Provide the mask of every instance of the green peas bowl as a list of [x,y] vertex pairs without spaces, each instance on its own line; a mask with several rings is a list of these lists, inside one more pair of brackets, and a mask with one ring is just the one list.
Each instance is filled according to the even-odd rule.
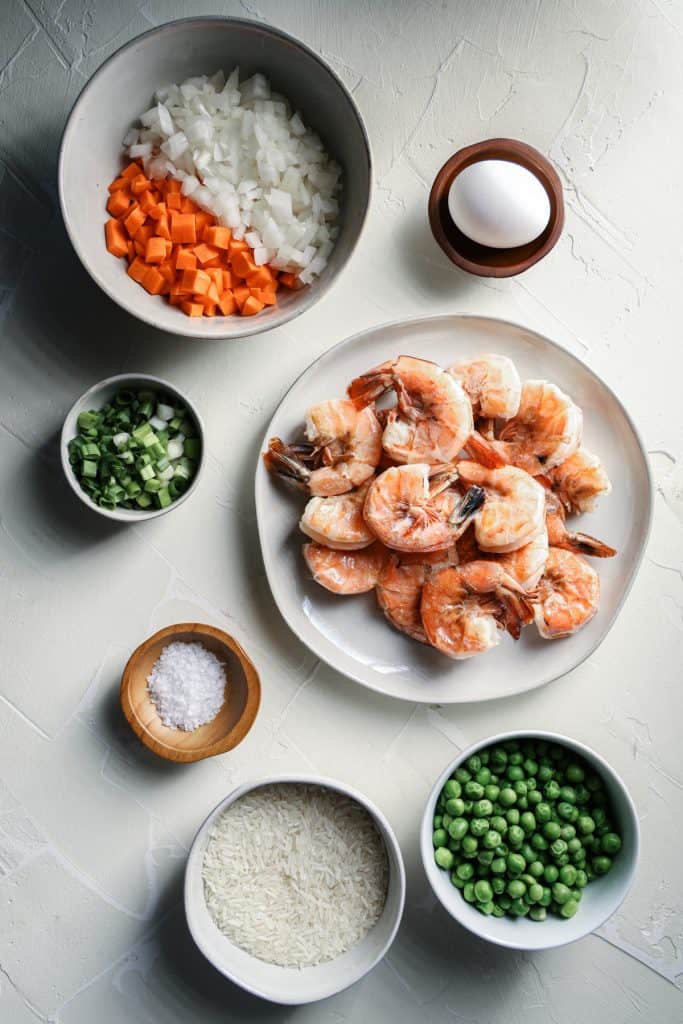
[[477,742],[446,767],[431,791],[421,823],[420,847],[425,872],[438,900],[459,923],[483,939],[505,947],[530,951],[555,947],[575,941],[600,927],[619,907],[633,882],[639,853],[639,825],[635,807],[621,778],[595,751],[568,737],[544,731],[511,731]]

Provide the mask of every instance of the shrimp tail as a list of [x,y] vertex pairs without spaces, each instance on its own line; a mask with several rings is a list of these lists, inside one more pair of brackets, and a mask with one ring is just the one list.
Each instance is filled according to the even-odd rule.
[[581,533],[567,531],[562,539],[553,545],[573,552],[593,557],[606,558],[612,557],[617,554],[617,550],[603,542],[589,535]]
[[270,438],[268,450],[263,454],[264,463],[269,472],[285,477],[301,488],[305,488],[310,478],[310,472],[301,459],[301,453],[297,450],[306,446],[288,446],[279,438]]
[[503,607],[502,624],[515,641],[520,637],[522,628],[534,620],[534,610],[532,602],[533,595],[527,594],[508,585],[500,585],[495,592]]
[[373,403],[383,394],[393,386],[393,381],[391,375],[380,370],[372,370],[353,379],[346,392],[356,408],[361,409]]
[[476,485],[469,488],[451,515],[449,521],[453,525],[459,529],[459,535],[464,532],[474,516],[484,503],[486,495],[484,489]]
[[489,441],[479,431],[474,430],[470,435],[464,447],[469,457],[480,464],[488,468],[494,469],[504,467],[507,463]]

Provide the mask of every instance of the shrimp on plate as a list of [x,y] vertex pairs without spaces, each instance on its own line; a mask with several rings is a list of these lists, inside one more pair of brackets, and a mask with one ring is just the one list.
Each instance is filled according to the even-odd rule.
[[[396,396],[396,406],[387,412],[382,442],[385,453],[398,464],[428,463],[432,465],[451,463],[469,440],[474,428],[471,402],[459,382],[446,370],[432,362],[408,356],[401,356],[383,363],[352,381],[348,389],[349,398],[360,407],[367,406],[392,389]],[[491,451],[491,458],[498,459]]]
[[337,399],[322,402],[308,410],[305,429],[306,443],[288,444],[277,438],[272,438],[264,458],[266,466],[270,471],[288,478],[314,496],[326,496],[342,494],[355,489],[375,474],[382,452],[382,431],[373,407],[359,409],[348,399]]
[[525,470],[534,476],[544,473],[567,460],[579,447],[582,438],[583,418],[581,409],[557,386],[545,380],[528,380],[523,383],[520,404],[517,414],[504,423],[498,434],[498,440],[492,443],[493,448],[508,463]]
[[522,387],[521,381],[515,365],[508,357],[495,354],[487,354],[475,359],[460,361],[449,368],[449,372],[458,380],[470,399],[475,417],[482,417],[486,419],[508,419],[516,415],[519,409]]
[[353,595],[365,593],[375,588],[387,563],[390,554],[386,548],[378,542],[358,551],[345,551],[329,548],[315,542],[303,545],[304,558],[314,580],[324,588],[338,595]]
[[534,592],[544,573],[548,557],[549,549],[548,531],[543,528],[540,533],[529,543],[518,549],[506,554],[495,556],[495,560],[511,576],[520,584],[525,592]]
[[554,488],[566,510],[570,514],[579,514],[593,511],[599,497],[610,493],[612,488],[611,483],[603,466],[598,457],[584,448],[580,446],[575,453],[559,465],[551,469],[548,474]]
[[309,498],[299,523],[300,530],[317,543],[336,550],[357,550],[370,546],[376,537],[366,524],[363,514],[363,506],[372,481],[367,481],[356,490],[345,494]]
[[557,639],[572,635],[589,622],[597,612],[600,594],[599,574],[582,557],[570,551],[551,547],[543,576],[539,584],[534,604],[534,618],[540,634],[544,639]]
[[379,606],[388,620],[395,628],[422,643],[429,644],[423,625],[420,611],[422,590],[426,581],[434,572],[450,565],[457,564],[458,558],[455,546],[444,551],[417,555],[392,553],[379,578],[376,588],[376,595]]
[[421,613],[424,630],[430,643],[443,653],[457,660],[465,659],[489,650],[498,644],[500,631],[506,629],[515,639],[519,636],[522,626],[533,620],[534,612],[528,597],[520,585],[497,562],[481,560],[442,570],[426,581],[422,592]]
[[464,460],[456,464],[460,480],[465,484],[478,486],[484,489],[487,498],[474,517],[476,544],[486,552],[506,553],[525,546],[543,529],[545,516],[545,492],[543,487],[523,470],[512,466],[490,469],[472,461]]
[[369,486],[363,512],[367,526],[387,547],[404,552],[432,552],[452,546],[484,501],[484,491],[479,487],[471,487],[465,495],[460,495],[454,486],[459,473],[452,467],[434,469],[428,465],[417,463],[390,468],[375,478]]
[[[558,494],[546,487],[546,526],[550,545],[555,548],[560,548],[594,557],[614,557],[617,553],[616,549],[589,535],[580,532],[570,531],[567,527],[565,521],[565,510]],[[543,482],[546,478],[538,478]]]

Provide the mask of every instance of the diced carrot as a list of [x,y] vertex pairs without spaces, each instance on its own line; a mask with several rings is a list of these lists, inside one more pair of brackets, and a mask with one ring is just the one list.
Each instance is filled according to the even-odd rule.
[[245,302],[250,296],[250,291],[248,287],[244,285],[239,285],[233,289],[233,294],[238,307],[241,309]]
[[267,288],[271,286],[273,282],[273,277],[268,267],[263,265],[258,267],[255,271],[246,277],[251,288]]
[[196,229],[195,216],[192,214],[185,214],[174,212],[171,215],[171,240],[175,243],[196,243]]
[[181,203],[180,208],[181,212],[186,213],[191,213],[196,214],[199,208],[197,206],[189,196],[181,196]]
[[171,233],[167,213],[164,211],[159,219],[158,219],[156,227],[156,234],[165,239],[171,240]]
[[235,254],[238,252],[250,252],[249,247],[245,241],[232,238],[229,244],[229,254],[231,258]]
[[182,299],[186,299],[190,298],[192,293],[190,292],[182,286],[181,280],[176,278],[175,282],[171,285],[170,294],[171,296],[178,297]]
[[223,290],[228,290],[232,289],[233,285],[232,273],[228,270],[222,269]]
[[179,271],[196,269],[197,263],[196,257],[193,253],[186,249],[178,249],[176,260],[176,270]]
[[176,273],[172,261],[166,260],[159,265],[159,271],[170,286],[174,285],[176,278]]
[[120,217],[128,210],[130,203],[130,193],[126,190],[119,190],[111,194],[106,205],[107,211],[114,217]]
[[227,250],[229,246],[231,238],[231,232],[229,228],[218,225],[207,225],[204,230],[203,237],[204,242],[217,248]]
[[211,303],[204,306],[204,311],[203,309],[204,316],[212,317],[216,315],[216,309],[217,303]]
[[146,244],[145,257],[146,262],[155,264],[159,264],[163,262],[166,256],[165,239],[154,236],[149,238]]
[[204,311],[203,307],[200,303],[189,301],[183,301],[181,304],[181,310],[191,317],[201,317]]
[[219,302],[220,295],[215,283],[212,281],[206,294],[206,298],[215,303]]
[[113,255],[117,257],[122,257],[126,255],[128,251],[127,246],[127,238],[123,227],[118,220],[112,218],[105,223],[105,236],[107,249]]
[[167,195],[181,192],[181,182],[176,179],[172,178],[167,178],[163,183],[164,189]]
[[147,273],[150,268],[145,264],[143,260],[139,258],[134,259],[128,268],[127,272],[129,276],[139,283],[142,283]]
[[291,273],[281,273],[279,276],[279,283],[292,290],[297,290],[304,286],[297,276]]
[[136,241],[141,241],[144,245],[155,234],[153,223],[146,222],[139,228],[134,237]]
[[131,192],[135,195],[140,195],[150,187],[151,183],[144,173],[140,173],[132,178],[130,184]]
[[162,201],[157,201],[154,206],[152,206],[148,212],[148,216],[158,222],[167,210],[166,203]]
[[136,204],[124,220],[124,225],[131,238],[135,236],[137,232],[143,225],[146,219],[146,216],[142,210]]
[[151,294],[161,294],[166,283],[164,278],[155,267],[148,267],[144,277],[141,282],[144,288]]
[[131,162],[121,173],[120,177],[130,180],[142,172],[141,166],[136,162]]
[[196,294],[206,294],[211,284],[211,280],[206,272],[202,270],[184,270],[181,280],[183,287]]
[[275,291],[271,288],[251,288],[252,295],[264,304],[270,306],[276,304],[276,296]]
[[185,301],[185,297],[183,296],[173,294],[172,289],[168,296],[169,304],[173,306],[179,306]]
[[224,290],[223,277],[223,272],[221,268],[210,268],[207,272],[219,291],[220,292]]
[[135,259],[136,255],[135,247],[133,241],[129,239],[127,243],[128,252],[127,257],[130,263]]
[[146,242],[140,239],[135,238],[133,242],[136,254],[144,260],[145,255],[146,251]]
[[147,189],[140,194],[138,200],[141,209],[147,214],[156,207],[156,200],[151,191]]
[[201,265],[203,265],[214,259],[219,253],[220,251],[202,242],[194,247],[194,253]]
[[247,253],[241,252],[237,252],[231,258],[231,267],[238,275],[246,278],[256,271],[256,267],[251,258]]
[[122,176],[119,176],[110,183],[108,187],[108,192],[113,193],[118,190],[124,189],[128,189],[130,184],[130,180]]
[[214,225],[214,219],[211,214],[198,209],[196,214],[197,236],[198,240],[204,239],[204,233],[207,228]]
[[227,316],[233,314],[237,308],[235,300],[230,290],[225,290],[221,295],[218,305],[223,315]]
[[181,212],[181,197],[179,193],[167,193],[166,200],[166,204],[168,209],[174,211]]
[[264,303],[252,295],[249,296],[241,307],[241,316],[251,316],[261,311],[264,307]]

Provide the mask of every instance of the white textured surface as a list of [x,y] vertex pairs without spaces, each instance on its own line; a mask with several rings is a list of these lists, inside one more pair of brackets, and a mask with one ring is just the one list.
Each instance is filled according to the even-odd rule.
[[[482,0],[362,2],[131,0],[26,0],[2,6],[0,35],[0,386],[0,576],[2,656],[0,732],[0,1020],[20,1024],[47,1018],[60,1024],[170,1024],[290,1020],[302,1024],[411,1022],[668,1024],[683,1019],[683,906],[679,879],[683,774],[679,731],[683,710],[683,455],[679,308],[683,216],[677,170],[681,155],[683,5],[671,0]],[[264,582],[253,517],[252,472],[263,428],[291,379],[330,344],[373,323],[421,313],[468,311],[516,319],[554,337],[587,360],[619,393],[644,433],[658,483],[655,529],[640,576],[614,629],[596,655],[564,681],[510,701],[448,709],[392,702],[359,689],[314,660],[283,626]],[[373,139],[377,187],[363,244],[335,289],[299,321],[254,340],[203,344],[157,334],[131,321],[96,290],[70,250],[55,210],[54,178],[59,137],[70,105],[88,76],[113,49],[148,26],[185,14],[220,12],[270,20],[304,39],[332,63],[355,94]],[[179,902],[184,855],[198,822],[233,785],[255,773],[307,768],[347,779],[379,803],[400,835],[409,873],[408,912],[391,954],[366,980],[326,1003],[286,1012],[241,994],[206,965],[188,938]],[[627,780],[642,817],[644,848],[636,885],[620,912],[602,931],[569,948],[531,956],[487,948],[452,925],[430,895],[417,864],[418,819],[432,780],[456,750],[499,727],[561,728],[598,749]],[[73,398],[96,380],[124,369],[159,373],[187,389],[206,417],[209,462],[197,495],[169,516],[131,529],[102,522],[76,502],[61,479],[54,437]],[[233,632],[255,658],[265,687],[262,709],[248,740],[232,754],[193,766],[167,766],[141,751],[117,711],[117,684],[128,652],[163,624],[192,619],[211,621]],[[444,159],[459,145],[493,135],[518,135],[553,158],[566,185],[567,229],[551,257],[516,281],[486,282],[460,275],[441,255],[426,229],[426,190]]]

